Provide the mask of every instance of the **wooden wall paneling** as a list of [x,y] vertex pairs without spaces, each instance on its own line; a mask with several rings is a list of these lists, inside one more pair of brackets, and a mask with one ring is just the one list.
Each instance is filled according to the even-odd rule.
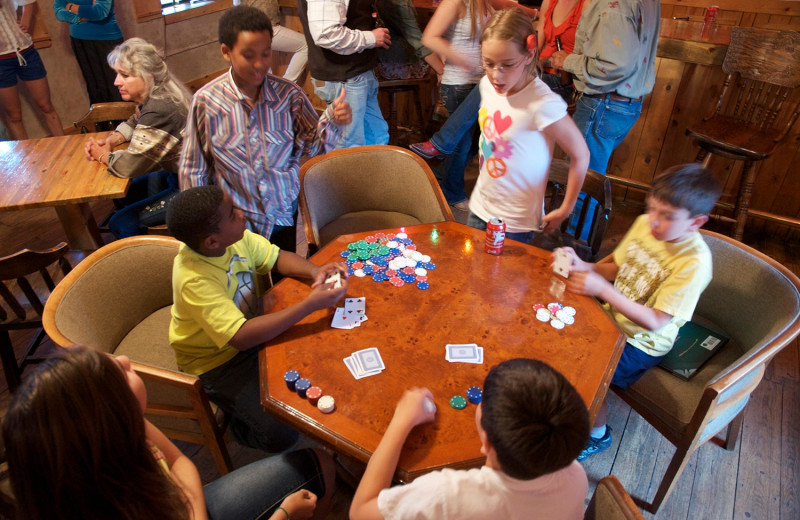
[[[764,192],[772,196],[768,206],[762,206],[762,193],[759,192],[758,208],[765,207],[772,213],[800,218],[800,177],[797,173],[800,169],[800,151],[797,146],[798,138],[797,130],[793,139],[788,140],[795,142],[794,146],[782,146],[778,151],[775,158],[769,160],[771,171],[767,171],[768,176],[774,175],[773,171],[780,166],[781,170],[780,182],[772,182],[768,179],[758,179],[756,184],[765,186]],[[786,226],[774,223],[769,223],[764,228],[765,232],[778,235],[783,234],[780,230]],[[784,158],[777,155],[785,152],[789,156]],[[761,170],[757,173],[761,178]]]
[[742,12],[742,17],[740,22],[740,26],[745,27],[752,27],[755,19],[756,13],[750,12]]
[[[756,3],[751,0],[724,0],[717,3],[722,10],[745,12],[750,12],[755,11],[764,13],[779,14],[783,14],[795,16],[800,15],[800,2],[795,1],[777,0],[758,0]],[[707,0],[661,0],[662,7],[669,5],[678,5],[690,7],[695,7],[703,9],[713,4]]]

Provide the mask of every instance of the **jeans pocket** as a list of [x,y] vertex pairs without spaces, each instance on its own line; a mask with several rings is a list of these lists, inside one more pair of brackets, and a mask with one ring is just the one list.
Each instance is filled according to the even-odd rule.
[[638,104],[631,107],[626,106],[613,102],[608,102],[600,114],[595,129],[598,136],[605,139],[617,140],[622,138],[626,135],[637,120],[642,106]]

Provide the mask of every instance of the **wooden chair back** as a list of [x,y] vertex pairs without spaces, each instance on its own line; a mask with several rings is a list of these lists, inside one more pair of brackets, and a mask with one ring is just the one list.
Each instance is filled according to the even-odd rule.
[[144,381],[148,393],[147,418],[163,431],[167,437],[207,445],[221,474],[225,474],[233,468],[211,405],[199,379],[179,371],[169,339],[170,310],[172,303],[172,266],[180,244],[174,238],[142,235],[118,240],[94,252],[80,263],[56,288],[45,306],[43,321],[44,328],[56,344],[62,347],[82,345],[111,354],[129,356],[134,368]]
[[[713,263],[713,279],[698,302],[693,319],[721,331],[730,337],[728,344],[719,351],[688,381],[684,381],[657,367],[650,370],[626,390],[612,387],[616,393],[675,446],[676,450],[652,502],[638,501],[648,511],[655,513],[671,491],[693,452],[706,441],[712,440],[728,449],[733,449],[742,424],[744,409],[751,395],[763,377],[767,363],[783,348],[800,334],[800,279],[781,264],[757,251],[728,237],[703,230],[702,234],[712,253]],[[724,442],[714,437],[727,426],[728,432]]]
[[115,121],[124,121],[130,118],[134,113],[136,108],[136,104],[132,102],[108,102],[92,104],[86,114],[76,121],[73,122],[73,126],[79,129],[80,133],[93,133],[99,131],[96,125],[97,123]]
[[[0,357],[9,388],[13,392],[20,383],[20,374],[28,360],[43,338],[43,334],[36,335],[24,354],[22,363],[18,366],[8,331],[13,330],[42,328],[42,318],[46,297],[56,286],[48,269],[57,264],[64,276],[71,270],[71,265],[65,256],[69,249],[67,244],[63,242],[53,248],[43,251],[34,251],[26,249],[0,259],[0,296],[3,302],[0,306]],[[16,283],[20,291],[15,291],[12,282]]]
[[452,213],[427,163],[409,150],[389,145],[374,145],[337,150],[311,159],[301,166],[299,204],[310,254],[338,236],[344,234],[443,221],[454,220]]
[[[565,220],[561,227],[561,233],[564,244],[572,247],[585,260],[594,260],[598,254],[608,223],[612,209],[612,197],[610,181],[604,176],[592,170],[588,170],[581,190],[587,198],[579,212],[577,225],[575,229],[582,230],[587,222],[591,222],[589,234],[585,241],[567,233],[570,219]],[[560,206],[566,193],[569,165],[568,161],[561,159],[553,159],[551,165],[548,176],[548,188],[545,199],[545,212],[552,211]],[[593,200],[598,203],[590,209],[589,199]]]
[[644,520],[643,515],[615,475],[609,475],[599,481],[584,515],[584,520]]
[[800,114],[800,97],[795,90],[800,84],[800,33],[793,31],[777,31],[748,27],[733,27],[731,35],[731,41],[722,68],[727,75],[713,113],[704,119],[722,115],[769,132],[776,143],[781,141],[789,131]]

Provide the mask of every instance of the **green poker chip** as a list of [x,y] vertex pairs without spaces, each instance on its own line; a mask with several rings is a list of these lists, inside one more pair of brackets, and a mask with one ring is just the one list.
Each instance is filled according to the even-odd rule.
[[451,398],[449,403],[451,407],[455,409],[460,410],[465,408],[467,404],[467,400],[463,396],[459,395],[456,395]]

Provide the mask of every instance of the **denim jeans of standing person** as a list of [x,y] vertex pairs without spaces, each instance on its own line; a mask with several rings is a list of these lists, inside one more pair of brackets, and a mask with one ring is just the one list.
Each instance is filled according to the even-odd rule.
[[[640,116],[642,107],[642,99],[625,101],[611,99],[608,95],[601,97],[580,96],[576,104],[576,109],[573,119],[584,138],[590,151],[590,159],[589,168],[605,175],[609,159],[612,153],[625,138]],[[592,223],[589,217],[581,231],[576,230],[578,217],[586,197],[582,192],[576,204],[567,232],[578,238],[586,240]],[[589,215],[591,215],[597,203],[590,199]]]
[[[109,221],[109,229],[117,239],[144,234],[147,228],[140,223],[140,215],[149,205],[157,203],[171,194],[178,191],[178,179],[177,174],[164,170],[160,170],[132,179],[128,192],[124,198],[115,200],[115,205],[119,208]],[[167,212],[163,211],[163,220],[149,224],[153,225],[164,224]]]
[[345,100],[349,103],[352,111],[352,122],[343,128],[343,136],[336,148],[344,148],[367,145],[384,145],[389,143],[388,125],[383,117],[378,102],[378,82],[373,71],[369,70],[344,82],[328,81],[324,82],[312,79],[316,95],[330,105],[341,91],[342,87],[346,88]]
[[320,463],[314,451],[310,449],[306,449],[278,455],[256,461],[223,476],[205,486],[203,490],[208,516],[212,520],[268,518],[280,505],[286,496],[302,489],[310,491],[320,498],[326,493],[325,484]]
[[[516,240],[528,244],[534,236],[534,231],[528,231],[526,232],[505,232],[505,238]],[[471,211],[470,210],[466,224],[471,227],[482,230],[486,230],[487,223]]]
[[265,412],[260,401],[260,385],[258,363],[258,347],[236,353],[232,359],[213,369],[199,376],[209,399],[231,416],[229,429],[239,443],[249,447],[269,452],[278,452],[293,447],[300,435],[293,429]]
[[[434,174],[439,182],[446,199],[451,206],[468,200],[465,191],[464,175],[467,164],[477,151],[475,139],[478,128],[477,111],[471,122],[471,127],[458,140],[452,154],[447,156],[434,170]],[[441,84],[440,93],[445,107],[450,114],[454,114],[463,101],[467,99],[472,91],[478,88],[473,85],[449,85]]]
[[445,155],[449,155],[453,153],[457,145],[465,134],[469,131],[473,129],[476,124],[481,103],[480,91],[478,85],[475,85],[466,97],[458,105],[455,111],[449,111],[449,117],[438,131],[432,136],[430,140],[437,149]]

